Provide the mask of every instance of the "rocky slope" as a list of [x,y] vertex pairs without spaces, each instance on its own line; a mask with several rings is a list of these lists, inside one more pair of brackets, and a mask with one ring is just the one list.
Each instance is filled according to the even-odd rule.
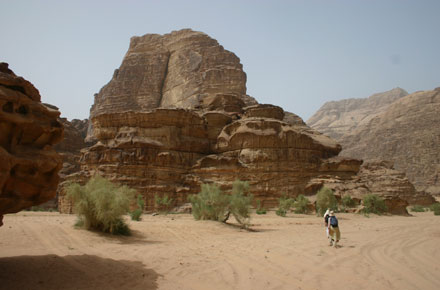
[[358,174],[347,178],[342,178],[339,176],[321,176],[310,181],[306,188],[306,192],[314,193],[319,188],[324,186],[333,190],[337,199],[341,200],[343,196],[347,195],[351,197],[357,205],[361,205],[362,198],[368,194],[374,194],[378,195],[384,199],[389,212],[393,214],[407,214],[406,207],[411,204],[430,205],[436,200],[428,193],[416,191],[413,185],[401,171],[395,170],[391,162],[383,161],[367,162],[362,165]]
[[371,119],[385,111],[391,103],[409,94],[406,91],[400,88],[396,88],[386,92],[375,94],[367,98],[354,98],[337,101],[331,101],[324,104],[307,122],[308,125],[322,133],[339,141],[343,135],[350,135],[357,127],[368,123]]
[[52,147],[63,139],[63,125],[57,121],[60,113],[56,107],[41,103],[38,90],[29,82],[15,75],[8,67],[7,63],[0,63],[0,121],[0,224],[4,214],[17,212],[31,206],[41,204],[55,196],[59,179],[58,172],[61,167],[61,158]]
[[[440,194],[440,181],[438,177],[440,170],[440,151],[438,145],[440,141],[440,131],[438,127],[440,120],[440,88],[432,91],[422,91],[398,98],[392,103],[388,104],[389,97],[385,96],[384,104],[386,105],[364,117],[363,122],[353,122],[343,135],[340,129],[331,125],[339,122],[338,120],[328,123],[324,120],[318,121],[319,116],[324,116],[330,112],[325,105],[309,120],[309,124],[316,129],[328,126],[326,134],[337,138],[343,147],[342,156],[368,160],[376,160],[380,159],[393,161],[396,169],[405,172],[411,182],[415,185],[418,190],[426,190],[434,194]],[[354,111],[366,111],[365,106],[366,100]],[[334,101],[334,107],[344,108],[344,100],[339,103]],[[341,114],[341,122],[347,119]]]
[[[113,181],[133,187],[144,197],[147,209],[154,209],[154,197],[167,195],[173,198],[176,205],[186,202],[187,196],[198,192],[202,183],[215,182],[227,191],[231,189],[232,182],[237,179],[250,181],[252,194],[267,207],[277,206],[278,198],[284,194],[295,196],[305,192],[309,182],[312,178],[336,177],[346,181],[358,173],[362,161],[350,159],[335,159],[342,147],[332,139],[308,127],[301,118],[276,106],[260,104],[246,94],[246,76],[238,57],[226,50],[215,40],[203,33],[190,30],[182,30],[163,35],[148,35],[132,38],[129,49],[119,69],[115,71],[113,78],[95,97],[95,102],[91,110],[88,140],[97,140],[96,144],[81,152],[81,171],[68,177],[72,181],[83,182],[95,174],[99,174]],[[71,208],[62,195],[60,196],[61,211],[68,212]]]

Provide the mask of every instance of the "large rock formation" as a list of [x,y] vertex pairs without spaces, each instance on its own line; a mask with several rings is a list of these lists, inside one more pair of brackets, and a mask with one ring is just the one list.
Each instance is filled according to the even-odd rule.
[[52,146],[61,141],[63,137],[63,126],[57,120],[60,113],[57,108],[49,105],[42,104],[38,90],[29,82],[14,74],[5,63],[0,63],[0,178],[0,222],[3,215],[9,213],[14,213],[31,206],[40,204],[54,197],[56,192],[59,178],[57,173],[61,167],[61,159]]
[[[388,104],[389,97],[385,97],[384,101],[386,105],[364,117],[364,122],[354,122],[350,124],[350,129],[343,136],[339,129],[331,126],[339,120],[328,123],[327,134],[336,138],[342,145],[344,149],[340,154],[344,156],[367,160],[374,160],[381,159],[393,161],[396,169],[405,172],[411,182],[415,185],[418,190],[426,190],[432,193],[440,194],[440,181],[438,177],[440,172],[440,152],[438,144],[440,144],[440,131],[437,126],[440,122],[440,88],[430,91],[422,91],[398,98],[392,103]],[[326,104],[309,121],[310,125],[316,129],[326,127],[326,121],[318,121],[319,116],[332,114],[330,109],[326,109]],[[345,101],[333,103],[335,108],[343,110]],[[363,104],[357,108],[357,111],[366,111]],[[341,122],[345,122],[344,114],[341,114]]]
[[326,102],[307,122],[308,125],[322,133],[339,141],[343,135],[351,135],[354,130],[358,127],[368,123],[372,119],[383,112],[395,101],[409,94],[404,90],[400,88],[396,88],[389,91],[375,94],[367,98],[355,98]]
[[[251,97],[246,95],[246,77],[238,58],[205,34],[187,29],[164,35],[148,35],[132,38],[129,49],[119,69],[115,71],[112,79],[95,97],[95,102],[91,110],[91,123],[87,140],[98,140],[95,145],[82,151],[80,172],[70,177],[71,180],[82,182],[94,174],[99,174],[111,180],[133,187],[145,197],[147,210],[154,208],[154,196],[168,194],[179,204],[186,202],[188,194],[197,193],[202,183],[215,182],[226,190],[230,190],[232,182],[237,179],[250,181],[252,193],[268,207],[277,206],[278,198],[284,194],[295,196],[305,192],[310,179],[326,176],[336,176],[347,180],[358,172],[362,161],[347,159],[332,159],[341,151],[341,146],[331,139],[307,126],[299,117],[276,106],[259,104]],[[61,196],[62,211],[70,211],[69,205]]]

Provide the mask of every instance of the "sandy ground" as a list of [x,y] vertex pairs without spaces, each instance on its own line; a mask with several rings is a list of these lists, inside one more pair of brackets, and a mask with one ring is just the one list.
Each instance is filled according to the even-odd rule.
[[73,228],[76,216],[51,213],[22,212],[4,217],[4,226],[0,228],[0,289],[221,289],[357,289],[440,289],[440,217],[431,213],[415,213],[413,217],[387,216],[372,216],[368,218],[353,214],[338,214],[342,237],[339,248],[329,247],[325,235],[322,219],[312,215],[291,215],[285,218],[278,217],[273,213],[252,217],[253,233],[233,226],[209,221],[194,221],[191,215],[144,216],[141,222],[128,222],[135,233],[130,237],[115,237]]

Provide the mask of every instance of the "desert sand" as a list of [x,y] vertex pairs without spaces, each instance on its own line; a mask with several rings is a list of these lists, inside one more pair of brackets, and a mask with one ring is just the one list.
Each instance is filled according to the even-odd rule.
[[38,212],[21,212],[4,217],[4,226],[0,228],[0,289],[222,289],[376,289],[440,289],[440,218],[432,213],[413,213],[413,217],[393,216],[374,216],[366,217],[354,214],[338,214],[342,237],[339,248],[330,247],[326,239],[322,219],[313,215],[290,215],[284,219],[271,212],[266,215],[254,215],[251,222],[253,231],[242,230],[236,226],[209,221],[195,221],[190,214],[178,214],[153,216],[145,214],[140,222],[128,221],[135,235],[129,237],[116,237],[73,228],[76,216],[56,213]]

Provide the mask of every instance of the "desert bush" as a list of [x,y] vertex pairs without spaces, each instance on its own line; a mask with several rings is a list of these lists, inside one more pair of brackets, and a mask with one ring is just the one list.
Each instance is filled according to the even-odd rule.
[[285,217],[287,213],[291,208],[293,205],[295,201],[294,199],[290,198],[286,195],[283,195],[283,196],[279,198],[279,205],[277,211],[276,209],[276,214],[280,216]]
[[232,195],[224,194],[216,184],[202,184],[201,190],[200,194],[188,196],[192,206],[192,211],[193,215],[196,220],[212,220],[226,222],[229,218],[231,214],[234,216],[238,223],[245,227],[249,226],[251,204],[253,197],[249,193],[249,183],[237,180],[233,183]]
[[305,214],[309,212],[309,208],[310,202],[304,195],[299,195],[295,200],[293,203],[294,213],[300,213]]
[[202,184],[200,193],[196,195],[190,195],[189,199],[192,205],[192,214],[196,220],[205,220],[226,221],[225,219],[227,215],[230,201],[230,196],[224,194],[217,185],[213,184]]
[[263,207],[261,205],[261,201],[259,200],[257,200],[256,213],[260,215],[262,214],[266,214],[267,212],[267,210]]
[[323,215],[327,209],[330,209],[336,211],[338,207],[337,199],[334,195],[332,190],[324,186],[319,190],[317,194],[316,207],[317,212],[319,215]]
[[172,198],[165,194],[164,196],[160,197],[160,196],[156,194],[155,197],[155,204],[158,211],[166,214],[170,211],[174,200]]
[[355,201],[350,197],[352,196],[346,195],[344,196],[343,196],[341,200],[342,204],[343,207],[346,208],[350,208],[355,206]]
[[424,212],[425,210],[425,208],[423,206],[419,205],[415,205],[411,207],[410,210],[412,212]]
[[131,232],[123,219],[123,215],[129,212],[129,207],[136,191],[125,186],[118,186],[99,176],[94,176],[83,186],[76,183],[69,184],[66,188],[67,196],[71,199],[74,204],[74,211],[78,216],[78,220],[77,225],[89,229],[99,230],[106,233],[127,235]]
[[248,227],[250,221],[251,205],[253,197],[249,192],[249,184],[247,181],[235,180],[233,184],[231,197],[230,200],[229,212],[233,215],[237,222],[246,227]]
[[137,203],[136,201],[138,207],[132,211],[130,213],[131,219],[135,221],[140,221],[141,219],[141,215],[142,215],[145,204],[144,199],[143,201],[142,195],[138,195],[137,199]]
[[434,213],[434,215],[440,215],[440,203],[435,203],[430,206],[431,211],[435,212]]
[[373,194],[368,194],[364,196],[363,201],[364,206],[363,213],[368,214],[370,213],[381,214],[387,211],[387,207],[383,198],[382,198],[377,195]]

